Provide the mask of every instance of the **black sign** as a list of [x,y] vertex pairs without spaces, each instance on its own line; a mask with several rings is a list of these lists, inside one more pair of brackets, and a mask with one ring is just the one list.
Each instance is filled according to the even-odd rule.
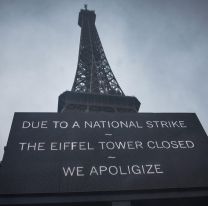
[[203,188],[208,187],[208,139],[198,119],[195,114],[185,113],[144,113],[134,114],[80,113],[71,112],[69,113],[16,113],[13,122],[8,142],[0,171],[0,194],[68,193],[81,192],[126,191],[133,191],[160,189],[170,189]]

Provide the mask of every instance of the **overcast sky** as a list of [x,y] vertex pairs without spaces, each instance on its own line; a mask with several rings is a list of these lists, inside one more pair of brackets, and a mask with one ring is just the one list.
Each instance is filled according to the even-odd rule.
[[208,123],[207,119],[208,113],[208,25],[208,0],[111,0],[107,1],[99,0],[70,0],[0,0],[0,133],[0,160],[3,154],[3,147],[6,145],[14,112],[57,112],[58,95],[72,87],[77,65],[80,33],[80,28],[77,24],[79,11],[86,2],[89,9],[96,10],[96,24],[106,55],[117,80],[126,95],[136,96],[141,102],[140,112],[193,112],[197,114],[205,130],[208,131]]

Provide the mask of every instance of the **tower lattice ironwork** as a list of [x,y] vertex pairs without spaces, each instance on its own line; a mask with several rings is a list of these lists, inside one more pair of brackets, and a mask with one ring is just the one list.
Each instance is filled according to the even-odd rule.
[[94,11],[89,11],[85,6],[85,10],[81,10],[78,23],[81,28],[81,32],[78,63],[72,91],[77,92],[84,93],[101,94],[114,95],[118,95],[123,96],[124,94],[117,81],[111,69],[107,59],[102,45],[95,25],[95,20],[96,16]]
[[59,96],[58,112],[64,112],[72,110],[86,111],[90,111],[119,112],[137,112],[140,106],[140,102],[134,97],[125,96],[114,75],[111,69],[107,59],[101,42],[96,28],[95,23],[96,15],[94,11],[88,10],[85,4],[85,9],[81,9],[79,15],[78,24],[81,28],[80,44],[79,49],[78,63],[75,77],[73,85],[71,91],[67,91]]

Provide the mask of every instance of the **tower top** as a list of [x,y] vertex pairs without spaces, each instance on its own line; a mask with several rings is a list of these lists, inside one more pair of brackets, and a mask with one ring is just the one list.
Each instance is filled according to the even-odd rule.
[[131,97],[125,96],[114,75],[111,69],[107,59],[98,34],[95,23],[96,15],[94,10],[88,10],[86,3],[83,9],[80,10],[79,15],[78,24],[81,28],[81,32],[80,41],[78,61],[76,73],[73,85],[71,91],[65,92],[59,96],[58,112],[64,112],[72,110],[84,111],[85,112],[92,111],[96,112],[100,111],[105,112],[137,112],[140,106],[140,102],[135,97]]
[[84,9],[81,9],[79,13],[78,24],[81,27],[88,24],[93,24],[91,25],[95,24],[96,15],[94,10],[88,10],[87,5],[88,4],[84,4]]
[[96,28],[95,23],[96,16],[95,11],[91,10],[87,10],[87,6],[84,5],[85,9],[81,9],[79,14],[79,18],[78,23],[81,28],[80,46],[79,53],[77,71],[75,77],[74,83],[72,89],[73,92],[84,93],[97,94],[104,95],[125,96],[117,81],[111,69],[106,57]]

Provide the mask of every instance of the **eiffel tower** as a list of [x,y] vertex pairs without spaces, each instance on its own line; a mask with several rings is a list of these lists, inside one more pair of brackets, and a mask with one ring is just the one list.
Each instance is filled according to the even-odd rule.
[[67,91],[63,93],[59,96],[58,107],[58,112],[65,112],[75,110],[73,111],[94,112],[138,112],[140,105],[140,103],[136,97],[125,96],[114,75],[111,69],[107,59],[102,45],[96,28],[95,23],[96,16],[95,11],[88,10],[85,4],[85,8],[80,11],[79,15],[78,24],[81,28],[81,33],[79,50],[78,63],[75,77],[73,85],[71,91]]

